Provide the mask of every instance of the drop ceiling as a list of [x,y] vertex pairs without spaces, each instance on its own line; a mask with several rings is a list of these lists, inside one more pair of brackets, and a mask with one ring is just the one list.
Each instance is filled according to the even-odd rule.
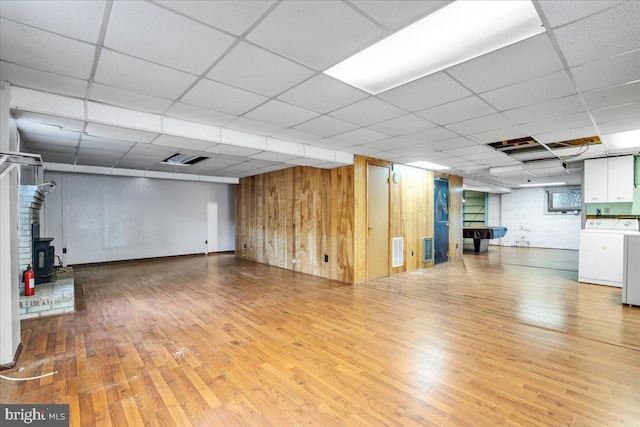
[[[402,163],[425,161],[450,167],[449,172],[465,177],[465,182],[507,188],[531,181],[558,181],[579,185],[583,159],[639,152],[638,148],[614,151],[598,140],[604,134],[640,129],[640,1],[533,1],[547,32],[374,96],[322,74],[325,69],[446,5],[449,1],[59,1],[0,1],[0,79],[11,84],[11,110],[20,131],[22,150],[41,154],[48,169],[155,176],[195,176],[232,182],[238,178],[298,165],[330,168],[352,163],[356,154]],[[189,167],[166,164],[162,161],[177,153],[208,158]],[[496,149],[502,141],[528,141],[540,149],[521,151]],[[500,168],[521,173],[495,173]]]

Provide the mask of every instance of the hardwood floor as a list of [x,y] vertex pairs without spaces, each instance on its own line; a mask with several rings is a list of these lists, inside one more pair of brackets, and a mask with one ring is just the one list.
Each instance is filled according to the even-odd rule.
[[77,291],[78,311],[74,314],[22,322],[24,350],[17,364],[27,369],[11,376],[31,376],[58,370],[56,375],[25,383],[1,382],[0,399],[3,403],[70,403],[71,425],[282,426],[306,425],[487,426],[503,425],[578,426],[640,426],[640,308],[620,305],[621,289],[577,283],[577,253],[570,251],[491,247],[488,253],[464,256],[464,260],[352,286],[221,255],[199,256],[75,268]]

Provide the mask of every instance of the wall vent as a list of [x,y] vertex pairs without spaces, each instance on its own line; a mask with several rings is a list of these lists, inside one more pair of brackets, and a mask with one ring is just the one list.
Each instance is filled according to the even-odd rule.
[[393,250],[393,256],[392,267],[399,267],[404,265],[404,256],[403,239],[402,237],[392,238]]
[[433,238],[424,237],[422,240],[422,262],[425,263],[432,262],[433,260]]

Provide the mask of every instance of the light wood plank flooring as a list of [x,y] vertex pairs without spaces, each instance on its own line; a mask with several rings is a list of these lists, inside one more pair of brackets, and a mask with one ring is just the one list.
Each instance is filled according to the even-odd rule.
[[198,256],[76,267],[76,286],[85,288],[85,295],[77,291],[78,311],[74,314],[22,322],[24,351],[17,364],[27,369],[11,376],[32,376],[58,370],[58,374],[35,381],[19,383],[0,382],[2,403],[70,403],[72,426],[241,426],[354,426],[517,426],[640,426],[640,308],[620,305],[621,289],[577,283],[577,252],[491,246],[489,253],[465,255],[464,260],[352,286],[221,255]]

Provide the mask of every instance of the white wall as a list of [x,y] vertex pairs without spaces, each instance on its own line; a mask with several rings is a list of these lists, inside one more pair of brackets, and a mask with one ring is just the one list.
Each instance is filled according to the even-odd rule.
[[502,246],[526,246],[533,247],[577,250],[579,246],[579,233],[581,226],[581,216],[572,214],[545,214],[546,198],[545,188],[529,188],[525,189],[516,189],[511,193],[501,195],[501,223],[508,228],[507,235],[502,240]]
[[[201,253],[206,253],[209,226],[207,216],[208,205],[213,203],[217,205],[216,223],[210,226],[216,230],[214,247],[219,251],[234,250],[234,205],[235,185],[187,181],[51,172],[46,172],[45,181],[52,180],[57,183],[56,189],[46,195],[41,228],[41,237],[54,237],[53,246],[65,265]],[[66,255],[61,254],[66,246]]]

